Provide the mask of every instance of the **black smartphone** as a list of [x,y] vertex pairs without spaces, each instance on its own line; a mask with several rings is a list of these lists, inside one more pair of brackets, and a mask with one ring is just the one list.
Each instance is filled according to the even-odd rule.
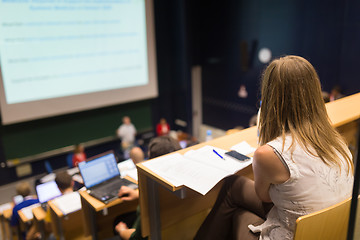
[[239,153],[239,152],[232,150],[231,151],[224,153],[227,155],[240,161],[246,161],[250,159],[250,158],[245,155]]

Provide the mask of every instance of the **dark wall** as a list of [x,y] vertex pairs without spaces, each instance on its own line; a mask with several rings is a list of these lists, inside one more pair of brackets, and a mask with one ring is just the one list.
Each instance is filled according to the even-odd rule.
[[[300,55],[308,59],[314,66],[318,72],[324,91],[330,91],[333,86],[338,85],[342,87],[345,94],[351,94],[360,91],[360,81],[357,81],[357,55],[360,51],[359,1],[351,0],[345,1],[325,0],[312,1],[308,0],[300,1],[274,0],[276,1],[254,0],[206,1],[190,1],[190,20],[193,24],[190,29],[194,48],[192,50],[193,63],[203,65],[203,113],[204,123],[224,129],[232,128],[239,125],[247,127],[249,119],[257,112],[259,95],[259,84],[262,71],[266,65],[259,62],[258,57],[259,48],[267,47],[272,51],[273,57],[290,54]],[[239,98],[238,93],[240,85],[244,85],[248,93],[248,98]]]
[[340,46],[341,51],[340,53],[340,57],[338,61],[340,66],[340,73],[338,78],[337,83],[342,86],[346,94],[352,94],[358,92],[360,89],[360,82],[358,78],[359,68],[360,38],[360,1],[354,0],[348,0],[345,5],[344,12],[345,12],[344,17],[342,33],[342,42]]
[[[171,1],[165,0],[155,0],[155,16],[156,38],[158,73],[159,93],[158,99],[154,101],[153,108],[153,121],[158,122],[161,117],[165,117],[169,123],[171,128],[175,130],[180,129],[191,133],[192,125],[191,96],[190,59],[190,46],[188,27],[188,13],[186,1],[178,0]],[[187,122],[187,127],[184,128],[175,124],[176,118]]]

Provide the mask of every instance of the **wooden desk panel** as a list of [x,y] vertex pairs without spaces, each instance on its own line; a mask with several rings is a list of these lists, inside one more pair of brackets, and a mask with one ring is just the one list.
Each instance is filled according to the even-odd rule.
[[35,231],[40,233],[40,239],[45,239],[45,229],[44,220],[46,216],[46,211],[40,206],[32,209],[33,215],[33,223],[35,226]]
[[11,208],[3,211],[1,218],[3,219],[3,224],[4,230],[3,235],[6,237],[3,239],[14,239],[15,236],[13,236],[12,227],[11,229],[10,222],[11,218],[13,209]]
[[91,196],[85,191],[81,192],[80,193],[83,211],[83,221],[84,225],[85,235],[89,236],[91,235],[93,239],[101,239],[108,238],[113,236],[113,223],[116,217],[122,214],[130,212],[135,211],[138,205],[138,201],[124,201],[117,199],[107,204],[105,204]]
[[327,103],[326,106],[329,117],[334,127],[338,127],[346,124],[356,120],[360,118],[360,93],[358,93],[353,95],[342,98],[332,102]]
[[37,207],[33,209],[32,210],[34,218],[35,219],[38,221],[43,221],[45,219],[46,215],[46,211],[40,206],[38,207]]
[[[33,218],[27,218],[27,216],[23,213],[23,209],[22,209],[18,211],[19,216],[19,220],[18,233],[19,238],[21,238],[21,232],[27,232],[29,229],[31,225]],[[30,208],[35,207],[32,205],[30,206],[26,207],[28,208]]]
[[83,218],[83,210],[81,209],[77,211],[64,215],[62,211],[56,206],[53,201],[49,201],[48,204],[50,209],[51,215],[51,219],[52,229],[54,233],[58,239],[91,239],[91,236],[85,236]]

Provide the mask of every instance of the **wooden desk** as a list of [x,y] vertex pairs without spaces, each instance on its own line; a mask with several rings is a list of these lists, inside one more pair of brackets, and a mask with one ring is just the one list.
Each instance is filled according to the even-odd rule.
[[12,206],[11,208],[5,209],[3,211],[0,217],[1,217],[2,227],[2,233],[3,239],[13,239],[12,228],[11,230],[10,222],[12,214]]
[[[181,227],[174,227],[175,231],[167,231],[173,226],[180,225],[185,221],[195,215],[205,211],[213,206],[218,194],[222,181],[215,186],[210,192],[203,196],[190,189],[183,186],[176,187],[157,175],[140,163],[137,166],[138,170],[140,197],[142,232],[143,236],[149,236],[153,239],[192,239],[204,218],[200,219],[195,223],[187,227],[185,231],[180,231]],[[360,93],[326,104],[327,110],[333,126],[340,128],[348,124],[352,124],[356,120],[360,118]],[[257,147],[257,127],[250,127],[239,132],[215,139],[211,141],[178,151],[182,154],[191,149],[197,149],[202,147],[208,145],[228,150],[232,146],[240,142],[245,140],[253,147]],[[251,165],[237,174],[253,178]],[[349,129],[357,128],[357,124],[353,124]]]
[[334,127],[336,127],[339,132],[346,140],[349,146],[349,148],[352,153],[353,157],[355,157],[357,144],[357,135],[359,127],[358,119],[360,118],[360,93],[356,94],[342,98],[333,102],[327,103],[326,105],[328,112],[329,117]]
[[356,120],[360,118],[360,93],[358,93],[353,95],[342,98],[332,102],[327,103],[326,106],[328,113],[330,119],[334,127],[339,127],[349,123]]
[[41,240],[45,239],[45,231],[44,220],[46,216],[46,211],[40,206],[32,209],[33,215],[33,224],[35,225],[36,231],[36,232],[40,232],[40,238]]
[[68,239],[91,239],[90,236],[85,236],[84,230],[83,217],[83,209],[70,213],[65,216],[61,210],[54,203],[54,201],[49,201],[48,206],[50,210],[51,216],[51,220],[52,230],[55,235],[57,239],[63,240]]
[[19,216],[20,220],[20,223],[23,224],[27,224],[32,221],[33,218],[29,218],[24,214],[22,210],[24,209],[22,209],[18,211]]
[[39,204],[34,204],[19,210],[18,212],[19,218],[18,235],[19,239],[22,239],[22,232],[27,232],[29,229],[31,225],[32,219],[33,221],[33,216],[29,217],[31,216],[28,217],[24,214],[25,208],[27,212],[28,208],[29,210],[32,214],[32,209],[39,207]]
[[[222,181],[216,185],[213,189],[204,196],[190,189],[183,186],[175,187],[171,184],[154,173],[141,164],[137,164],[138,169],[140,196],[142,231],[143,236],[151,236],[151,239],[161,239],[161,230],[165,229],[188,218],[207,210],[212,207],[217,197],[218,192],[222,185]],[[253,147],[257,147],[257,127],[252,127],[236,133],[215,139],[209,142],[203,143],[178,151],[182,154],[191,149],[198,149],[206,145],[215,146],[227,150],[232,146],[244,140]],[[179,234],[170,237],[172,239],[192,239],[199,226],[199,225],[191,224],[193,225],[187,228],[186,232],[190,234],[186,236]],[[251,166],[248,166],[237,174],[253,178]]]
[[83,219],[85,235],[91,235],[92,239],[101,239],[113,237],[113,223],[116,217],[122,214],[130,212],[135,211],[138,205],[138,201],[124,201],[117,199],[107,204],[105,204],[102,202],[89,195],[86,191],[80,192],[83,214]]

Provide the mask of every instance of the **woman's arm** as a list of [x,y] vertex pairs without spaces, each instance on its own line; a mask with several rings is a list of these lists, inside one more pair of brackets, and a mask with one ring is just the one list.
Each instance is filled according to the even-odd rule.
[[255,188],[257,194],[262,201],[266,202],[270,202],[272,201],[269,195],[269,189],[271,184],[280,184],[284,182],[289,179],[290,175],[288,170],[281,161],[275,153],[272,147],[267,145],[263,145],[256,150],[254,156],[252,165],[254,174]]

